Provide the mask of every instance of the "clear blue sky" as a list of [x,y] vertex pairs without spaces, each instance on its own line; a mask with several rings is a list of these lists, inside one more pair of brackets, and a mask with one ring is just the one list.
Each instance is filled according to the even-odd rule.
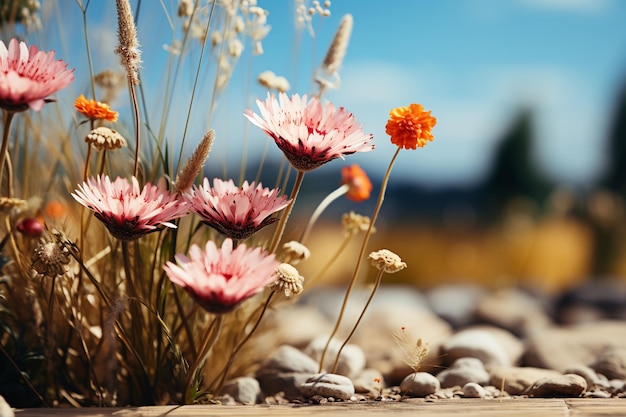
[[[217,147],[215,158],[226,155],[234,158],[233,138],[243,136],[246,122],[241,115],[250,99],[266,95],[260,86],[246,84],[247,75],[269,70],[288,77],[292,84],[291,94],[311,92],[310,74],[320,62],[342,16],[350,12],[354,17],[354,28],[348,52],[341,74],[341,89],[328,93],[327,98],[351,111],[375,137],[376,152],[348,157],[346,163],[357,162],[377,173],[383,172],[394,150],[383,130],[390,108],[420,102],[438,118],[434,142],[420,150],[403,152],[394,169],[394,175],[428,184],[456,184],[474,181],[484,173],[494,145],[520,108],[530,106],[536,111],[538,155],[544,169],[556,179],[566,182],[584,183],[594,178],[602,168],[602,155],[618,87],[626,81],[626,1],[616,0],[400,0],[384,2],[373,0],[336,0],[331,3],[331,17],[314,20],[315,40],[304,31],[296,49],[292,1],[284,0],[258,0],[259,6],[269,9],[268,23],[273,27],[263,43],[265,53],[250,60],[244,55],[232,82],[230,95],[221,102],[213,128],[217,129],[217,138],[229,136],[230,149]],[[159,82],[167,55],[161,46],[170,39],[170,32],[159,1],[143,0],[144,13],[140,18],[139,35],[144,51],[143,72],[150,99],[158,102]],[[47,28],[44,44],[57,48],[59,56],[77,68],[77,92],[84,90],[86,71],[80,14],[74,0],[60,0],[66,39],[56,39],[53,27]],[[88,15],[96,71],[117,66],[117,59],[110,50],[116,45],[114,1],[92,0]],[[259,129],[247,127],[252,153],[259,153],[266,141]],[[200,133],[207,127],[196,117],[192,129]],[[184,103],[190,82],[180,84]],[[175,10],[176,0],[162,0],[166,7]],[[68,43],[77,51],[64,56]],[[276,149],[270,149],[270,157],[280,155]],[[187,68],[189,80],[194,72]]]

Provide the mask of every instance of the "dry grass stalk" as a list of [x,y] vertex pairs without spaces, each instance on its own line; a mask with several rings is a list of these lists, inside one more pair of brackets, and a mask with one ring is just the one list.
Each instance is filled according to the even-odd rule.
[[115,49],[115,53],[120,55],[121,63],[125,70],[129,79],[132,84],[139,84],[138,70],[141,62],[140,58],[141,54],[137,37],[137,33],[135,24],[129,1],[127,0],[116,0],[117,13],[118,19],[118,34],[119,44]]
[[191,187],[202,168],[210,152],[215,136],[215,131],[211,129],[204,136],[190,157],[179,172],[175,182],[174,189],[179,192],[184,192]]

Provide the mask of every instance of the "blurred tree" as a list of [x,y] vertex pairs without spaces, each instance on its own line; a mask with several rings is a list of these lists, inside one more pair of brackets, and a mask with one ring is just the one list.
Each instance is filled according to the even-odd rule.
[[600,181],[600,186],[604,188],[619,194],[622,198],[626,197],[626,81],[618,94],[611,128],[609,129],[608,146],[606,156],[606,169]]
[[548,195],[552,188],[552,184],[544,174],[539,170],[533,154],[533,115],[531,109],[523,109],[517,116],[500,141],[493,158],[493,163],[481,188],[485,197],[486,214],[492,218],[499,218],[507,204],[515,198],[524,198],[540,206]]
[[611,275],[615,272],[615,264],[620,258],[624,241],[623,237],[625,228],[623,208],[626,197],[626,82],[624,82],[617,95],[612,123],[608,133],[608,141],[605,158],[606,162],[605,170],[596,187],[598,191],[588,197],[588,220],[593,228],[595,235],[595,240],[592,270],[593,275],[601,277]]

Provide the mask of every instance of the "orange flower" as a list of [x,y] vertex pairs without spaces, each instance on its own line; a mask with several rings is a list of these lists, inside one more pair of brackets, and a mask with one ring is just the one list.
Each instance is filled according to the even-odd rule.
[[431,115],[431,111],[424,111],[423,105],[414,103],[406,107],[401,107],[395,108],[390,111],[390,117],[386,125],[386,133],[391,136],[391,142],[401,148],[410,149],[416,149],[416,147],[424,147],[428,141],[432,141],[434,138],[431,132],[436,123],[436,118]]
[[111,110],[108,104],[94,100],[88,100],[81,94],[75,101],[74,105],[77,110],[84,115],[90,119],[102,119],[114,122],[116,122],[118,118],[118,112]]
[[350,166],[346,166],[342,168],[342,180],[341,184],[345,184],[349,186],[346,196],[351,200],[357,202],[361,202],[369,198],[373,187],[371,182],[364,170],[357,164],[354,164]]

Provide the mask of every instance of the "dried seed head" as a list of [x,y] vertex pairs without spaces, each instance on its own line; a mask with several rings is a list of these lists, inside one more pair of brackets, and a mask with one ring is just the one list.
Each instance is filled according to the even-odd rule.
[[117,13],[118,19],[118,34],[119,44],[114,51],[116,54],[120,55],[121,63],[125,70],[129,81],[133,84],[139,84],[138,73],[141,53],[138,42],[136,28],[129,0],[116,0]]
[[341,21],[338,29],[333,39],[323,62],[322,67],[325,71],[331,74],[339,71],[346,53],[352,31],[353,23],[353,18],[351,14],[346,14]]
[[[348,212],[350,213],[345,213],[342,217],[342,223],[343,227],[348,234],[353,234],[359,232],[366,232],[370,226],[370,218],[356,213],[352,211]],[[371,233],[375,233],[376,229],[373,226]]]
[[190,188],[201,170],[208,156],[214,140],[215,132],[214,130],[209,130],[204,136],[190,157],[179,172],[174,187],[175,190],[182,193]]
[[46,242],[45,240],[41,240],[39,245],[35,249],[31,258],[33,270],[42,275],[50,277],[61,276],[65,274],[69,269],[67,265],[70,260],[69,250],[65,247],[56,242]]
[[99,127],[94,129],[86,136],[85,141],[99,150],[114,150],[127,146],[127,143],[123,136],[116,131],[107,127]]
[[353,16],[347,13],[342,19],[339,27],[328,50],[321,67],[316,74],[315,81],[323,88],[331,88],[335,89],[339,87],[340,83],[339,72],[348,47],[353,25]]
[[386,249],[383,249],[378,251],[370,253],[367,259],[371,260],[373,266],[382,271],[389,273],[396,273],[407,267],[406,263],[402,262],[400,257],[396,254]]
[[94,81],[96,84],[98,86],[105,89],[116,89],[122,87],[121,83],[123,79],[123,76],[120,72],[108,69],[110,70],[105,70],[99,73],[94,76]]
[[25,208],[27,206],[28,202],[24,200],[16,198],[6,197],[0,197],[0,211],[8,211],[14,209],[20,210]]
[[178,12],[178,17],[190,17],[193,12],[194,5],[192,0],[179,0],[178,9],[177,14]]
[[296,241],[290,241],[283,244],[282,248],[282,252],[285,258],[285,261],[294,265],[301,261],[309,258],[311,254],[309,249],[301,243]]
[[286,78],[281,76],[278,76],[271,71],[265,71],[260,73],[257,79],[258,83],[262,86],[270,90],[274,89],[280,92],[285,92],[290,89],[290,85]]
[[286,297],[290,297],[292,295],[299,295],[303,290],[303,286],[304,278],[299,273],[297,269],[291,265],[286,263],[283,263],[278,266],[276,273],[278,278],[269,288],[276,291],[282,291]]

